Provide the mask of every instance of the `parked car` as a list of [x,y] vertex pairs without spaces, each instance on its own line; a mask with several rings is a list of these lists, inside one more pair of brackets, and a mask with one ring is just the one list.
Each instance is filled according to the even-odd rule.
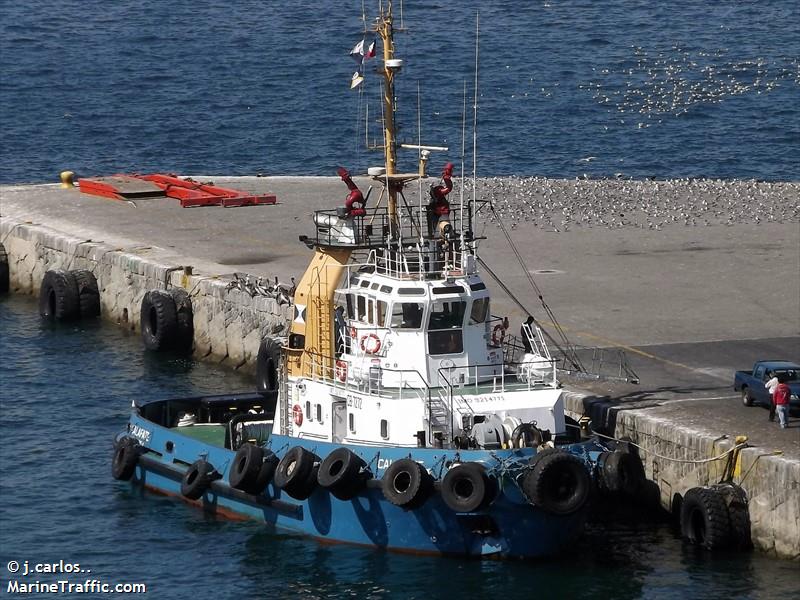
[[790,405],[790,414],[800,413],[800,365],[789,361],[779,360],[756,361],[751,371],[736,371],[734,381],[734,389],[741,393],[742,401],[745,406],[759,405],[769,407],[771,403],[771,395],[765,385],[768,380],[775,376],[784,376],[791,390]]

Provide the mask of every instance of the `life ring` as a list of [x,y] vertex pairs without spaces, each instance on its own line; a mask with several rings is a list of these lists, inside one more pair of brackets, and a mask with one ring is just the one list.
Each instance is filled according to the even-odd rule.
[[81,318],[91,318],[99,316],[101,311],[100,302],[99,290],[96,278],[92,272],[87,270],[74,270],[70,272],[75,280],[78,288],[79,312]]
[[279,385],[278,368],[280,362],[281,350],[281,345],[279,341],[270,337],[266,337],[261,341],[257,355],[256,370],[256,390],[263,396],[270,396],[277,394]]
[[358,332],[356,328],[351,326],[349,330],[350,335],[351,339],[356,340],[358,337]]
[[693,544],[700,546],[709,550],[716,550],[728,548],[734,539],[734,533],[725,499],[721,491],[715,488],[704,488],[696,487],[688,490],[683,499],[680,516],[681,534]]
[[589,474],[583,462],[572,454],[556,449],[546,449],[538,452],[530,462],[530,467],[522,477],[522,490],[533,505],[553,514],[564,515],[575,513],[583,507],[589,499],[591,482]]
[[116,446],[112,462],[112,475],[115,479],[126,481],[131,479],[135,471],[135,468],[138,462],[139,450],[139,445],[137,441],[130,437],[126,437],[119,441]]
[[44,275],[40,288],[39,303],[39,312],[42,317],[49,320],[68,321],[79,317],[80,311],[78,285],[73,275],[65,270],[56,269],[47,271]]
[[211,464],[203,459],[197,459],[185,472],[181,481],[181,494],[188,499],[195,500],[201,498],[214,480],[219,478],[219,475]]
[[602,452],[597,460],[599,486],[605,491],[613,493],[620,493],[631,496],[635,496],[645,483],[646,479],[643,465],[638,455],[617,449],[613,452]]
[[290,496],[298,500],[305,500],[310,496],[317,484],[317,476],[319,465],[319,457],[313,453],[299,446],[295,446],[288,451],[278,463],[274,477],[274,485],[283,490]]
[[536,448],[542,443],[543,439],[542,432],[536,427],[534,423],[521,423],[513,429],[511,438],[512,448],[518,448],[529,447]]
[[360,346],[361,350],[368,354],[375,354],[379,352],[381,348],[381,343],[379,338],[375,333],[370,333],[370,334],[362,336],[360,340]]
[[302,408],[299,404],[295,404],[292,408],[293,421],[296,427],[302,426],[303,422],[303,413]]
[[340,447],[329,454],[321,463],[317,476],[317,480],[320,486],[327,489],[337,498],[341,500],[350,500],[364,488],[367,477],[367,472],[363,471],[367,464],[357,455],[345,447]]
[[264,454],[263,449],[251,443],[245,443],[238,449],[231,465],[228,480],[231,487],[237,489],[249,492],[255,484],[258,477],[263,462]]
[[421,506],[428,498],[433,490],[433,478],[423,466],[409,458],[405,458],[393,462],[385,471],[381,480],[384,497],[391,503],[402,508],[411,509]]
[[348,369],[348,365],[346,361],[340,360],[336,360],[335,365],[335,375],[338,380],[343,383],[347,380]]
[[475,512],[485,508],[494,500],[497,491],[493,480],[488,476],[484,467],[478,463],[468,462],[454,465],[448,471],[442,481],[441,490],[442,499],[451,510],[461,513]]
[[503,343],[506,333],[506,328],[501,324],[497,324],[493,329],[491,338],[493,346],[499,346]]

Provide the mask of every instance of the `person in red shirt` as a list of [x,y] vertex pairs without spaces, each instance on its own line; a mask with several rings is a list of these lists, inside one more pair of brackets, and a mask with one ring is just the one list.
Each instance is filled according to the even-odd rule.
[[791,393],[790,388],[786,383],[786,377],[783,375],[779,375],[778,380],[779,382],[772,397],[775,407],[775,411],[778,417],[779,423],[781,428],[788,428],[788,414],[790,397]]

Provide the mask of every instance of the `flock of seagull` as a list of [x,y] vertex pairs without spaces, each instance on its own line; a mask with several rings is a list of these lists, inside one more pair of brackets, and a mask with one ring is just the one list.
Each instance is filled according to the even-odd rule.
[[800,58],[787,56],[778,60],[759,57],[748,60],[725,61],[726,50],[722,49],[711,52],[691,52],[676,44],[668,52],[650,52],[639,46],[632,46],[633,57],[618,69],[593,69],[595,76],[592,81],[579,87],[592,93],[593,99],[617,115],[621,122],[635,124],[640,128],[648,127],[670,116],[679,116],[699,104],[715,104],[731,97],[752,93],[769,93],[784,83],[800,85]]
[[[752,180],[687,179],[661,180],[584,179],[561,180],[538,177],[491,177],[477,180],[477,199],[491,202],[496,215],[511,229],[523,226],[532,226],[555,232],[565,232],[582,228],[629,228],[659,230],[672,226],[731,226],[739,224],[800,223],[800,182],[763,182]],[[481,210],[489,212],[485,205]]]

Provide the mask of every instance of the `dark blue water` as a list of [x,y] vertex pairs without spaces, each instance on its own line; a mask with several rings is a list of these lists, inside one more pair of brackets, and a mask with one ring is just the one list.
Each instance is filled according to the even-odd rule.
[[[399,599],[476,598],[792,598],[797,589],[798,565],[753,554],[714,557],[685,546],[667,523],[646,519],[617,518],[593,523],[568,557],[530,563],[410,557],[339,545],[324,545],[302,538],[274,534],[258,523],[217,520],[182,502],[141,491],[111,478],[110,467],[112,436],[124,427],[132,397],[152,398],[251,388],[253,382],[227,370],[175,358],[153,357],[143,352],[140,339],[111,324],[50,325],[40,322],[34,301],[23,297],[0,297],[0,587],[5,595],[9,580],[77,583],[91,577],[109,583],[146,583],[149,598],[183,599],[272,598],[395,598]],[[60,560],[79,564],[91,574],[11,576],[7,569],[8,562],[55,563]]]
[[[464,82],[473,80],[475,14],[480,7],[480,88],[477,168],[480,175],[608,176],[709,177],[797,180],[800,155],[800,4],[792,0],[699,2],[692,0],[657,2],[646,0],[570,1],[466,0],[457,3],[405,1],[402,20],[409,33],[398,36],[398,54],[406,63],[399,85],[401,140],[417,142],[416,91],[419,83],[423,143],[450,145],[448,156],[435,155],[431,167],[436,173],[445,159],[459,161]],[[371,120],[380,114],[377,88],[364,85],[365,94],[347,89],[355,66],[347,53],[361,36],[361,0],[240,1],[228,3],[177,0],[129,2],[42,0],[35,2],[3,3],[0,16],[0,136],[0,182],[54,181],[61,170],[71,169],[84,176],[136,171],[205,174],[333,174],[342,163],[359,172],[381,160],[365,151],[360,126],[369,103]]]

